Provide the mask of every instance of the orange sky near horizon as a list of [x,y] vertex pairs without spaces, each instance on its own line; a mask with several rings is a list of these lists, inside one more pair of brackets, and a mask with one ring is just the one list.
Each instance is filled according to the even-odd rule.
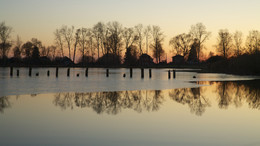
[[216,52],[215,45],[217,40],[217,36],[219,29],[227,29],[232,33],[238,30],[242,32],[244,42],[250,30],[260,30],[260,0],[216,0],[212,1],[204,0],[199,0],[195,1],[191,0],[165,0],[161,1],[155,0],[128,0],[124,1],[116,0],[112,0],[108,1],[104,0],[77,0],[73,1],[67,0],[47,0],[43,1],[37,0],[0,0],[0,22],[6,21],[6,25],[13,27],[12,39],[15,40],[17,35],[21,37],[23,42],[36,38],[42,41],[44,46],[52,45],[54,42],[54,37],[53,32],[62,25],[75,26],[75,28],[85,27],[89,28],[100,21],[106,23],[110,21],[117,21],[126,27],[132,27],[140,23],[144,25],[156,25],[160,26],[165,36],[164,44],[163,45],[168,57],[174,55],[169,51],[173,49],[168,45],[170,38],[181,33],[188,33],[191,26],[199,22],[203,23],[211,33],[211,37],[205,44],[206,48],[205,52],[207,53],[211,51]]

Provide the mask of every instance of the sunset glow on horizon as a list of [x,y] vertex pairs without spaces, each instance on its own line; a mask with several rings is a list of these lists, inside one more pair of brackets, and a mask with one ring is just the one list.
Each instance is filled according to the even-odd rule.
[[216,52],[214,45],[216,44],[218,32],[221,29],[227,29],[233,34],[236,30],[243,32],[243,41],[244,43],[250,30],[260,30],[260,0],[221,0],[215,1],[199,0],[195,1],[191,0],[165,0],[161,1],[155,0],[133,0],[129,1],[111,0],[77,0],[73,1],[67,0],[47,0],[43,1],[37,0],[0,0],[0,22],[4,22],[13,28],[12,39],[15,40],[17,35],[19,35],[24,43],[32,38],[36,38],[41,41],[46,46],[54,44],[54,33],[55,29],[59,28],[63,25],[71,26],[72,24],[76,28],[84,27],[89,28],[100,21],[106,23],[110,21],[117,21],[125,27],[133,27],[138,24],[149,25],[157,25],[161,27],[165,37],[163,44],[163,46],[169,56],[175,55],[169,51],[173,49],[169,45],[169,41],[172,37],[182,33],[188,33],[192,25],[201,22],[206,26],[207,31],[211,31],[211,35],[209,39],[205,44],[207,50],[203,50],[207,53],[211,51]]

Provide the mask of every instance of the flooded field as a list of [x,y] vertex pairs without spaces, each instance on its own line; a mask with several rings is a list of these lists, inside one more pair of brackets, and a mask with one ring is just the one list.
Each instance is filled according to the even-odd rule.
[[[255,77],[245,77],[220,74],[204,74],[193,72],[177,72],[175,79],[168,79],[168,69],[152,69],[152,79],[148,75],[147,69],[143,80],[140,76],[140,69],[134,69],[133,78],[129,78],[129,69],[110,69],[110,76],[106,77],[106,69],[89,69],[89,77],[84,76],[85,69],[76,68],[71,70],[70,78],[66,76],[66,68],[60,70],[59,78],[55,78],[55,69],[33,69],[32,77],[28,76],[27,68],[20,69],[20,76],[9,77],[9,67],[0,71],[1,90],[0,105],[0,145],[118,145],[156,145],[226,145],[260,145],[259,135],[260,125],[260,81]],[[46,71],[51,70],[51,75],[47,78]],[[39,77],[34,75],[39,72]]]

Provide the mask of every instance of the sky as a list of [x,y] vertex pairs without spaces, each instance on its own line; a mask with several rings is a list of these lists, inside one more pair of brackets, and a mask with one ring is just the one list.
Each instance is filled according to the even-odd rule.
[[206,52],[215,51],[214,47],[219,29],[227,29],[232,33],[238,30],[243,32],[244,41],[250,30],[260,30],[260,0],[0,0],[0,22],[5,21],[6,25],[11,26],[13,29],[12,37],[14,41],[17,35],[19,35],[24,43],[25,42],[35,37],[42,41],[45,46],[54,44],[54,37],[53,32],[58,28],[64,25],[79,27],[91,27],[99,21],[106,23],[110,21],[117,21],[126,27],[131,27],[138,24],[149,25],[156,25],[160,26],[165,35],[164,48],[169,52],[172,48],[168,46],[170,38],[181,33],[188,33],[190,29],[191,25],[201,22],[206,26],[207,30],[212,33],[210,38],[205,44],[207,49]]

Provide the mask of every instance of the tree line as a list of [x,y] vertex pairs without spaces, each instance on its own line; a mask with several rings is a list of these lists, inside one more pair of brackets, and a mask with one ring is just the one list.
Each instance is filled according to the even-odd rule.
[[[243,35],[241,31],[237,31],[233,33],[230,33],[228,29],[220,29],[218,33],[217,40],[216,44],[213,47],[215,48],[217,53],[225,58],[228,58],[234,56],[239,56],[245,54],[252,54],[260,51],[260,33],[258,30],[254,30],[250,31],[248,36],[246,38],[245,43],[243,40]],[[172,47],[176,54],[181,55],[188,57],[191,51],[195,51],[197,55],[198,60],[200,60],[202,50],[206,49],[205,48],[204,43],[210,38],[211,34],[212,33],[206,30],[206,26],[201,23],[197,23],[196,25],[192,25],[189,33],[184,33],[177,35],[172,38],[171,39],[169,43]],[[210,52],[208,57],[213,56],[214,52]]]
[[[98,22],[90,28],[76,28],[73,26],[68,26],[64,25],[54,31],[54,45],[48,46],[44,46],[41,41],[36,38],[33,38],[29,41],[22,43],[21,39],[18,35],[14,42],[11,37],[12,27],[8,26],[3,22],[0,23],[0,56],[2,61],[6,60],[8,57],[13,56],[14,59],[36,60],[41,57],[52,60],[66,57],[74,63],[101,63],[108,62],[112,59],[112,63],[121,64],[136,64],[142,55],[151,52],[153,60],[157,64],[166,60],[165,55],[165,50],[163,46],[165,35],[159,26],[151,25],[146,26],[139,24],[133,27],[125,27],[116,21],[106,23]],[[186,60],[199,62],[205,48],[205,42],[210,38],[211,34],[203,23],[198,23],[191,26],[189,33],[178,34],[170,39],[169,44],[172,48],[172,52],[177,55],[182,55]],[[228,58],[232,56],[239,56],[246,53],[249,54],[255,53],[260,51],[260,32],[257,30],[250,31],[244,43],[242,32],[238,31],[231,33],[226,29],[219,29],[217,40],[215,47],[216,51],[225,58]],[[214,52],[210,52],[209,56],[213,56]]]

